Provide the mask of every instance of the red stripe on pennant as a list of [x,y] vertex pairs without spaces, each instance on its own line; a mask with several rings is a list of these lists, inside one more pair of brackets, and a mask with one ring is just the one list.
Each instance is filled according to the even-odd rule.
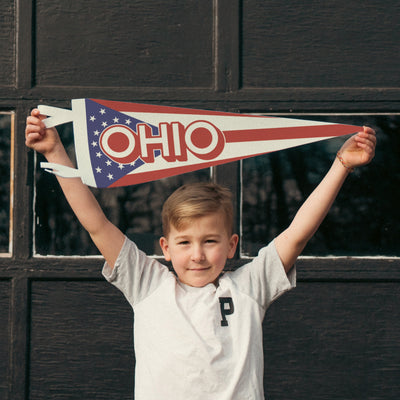
[[257,156],[269,153],[267,152],[262,152],[258,154],[253,154],[245,156],[236,157],[229,159],[219,160],[221,161],[216,160],[209,162],[165,169],[145,172],[128,174],[116,181],[108,187],[115,187],[133,185],[145,182],[147,182],[164,178],[177,175],[195,171],[201,169],[207,168],[218,165],[236,161]]
[[145,104],[124,102],[112,101],[97,99],[89,99],[97,103],[120,112],[159,113],[180,114],[207,115],[230,116],[240,117],[243,116],[248,117],[250,116],[256,118],[273,118],[275,117],[263,116],[258,116],[234,113],[204,110],[193,109],[176,107]]
[[259,129],[232,130],[223,132],[227,143],[261,141],[274,140],[293,139],[297,139],[317,137],[332,137],[350,134],[362,131],[361,127],[349,125],[334,124],[332,125],[320,125],[312,126],[290,127]]

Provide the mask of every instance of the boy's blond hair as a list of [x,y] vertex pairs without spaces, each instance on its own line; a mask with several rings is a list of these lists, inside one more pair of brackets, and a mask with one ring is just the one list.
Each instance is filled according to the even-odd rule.
[[170,195],[164,204],[162,211],[162,217],[163,233],[166,238],[170,231],[171,226],[179,230],[185,227],[194,219],[214,213],[223,213],[226,230],[229,235],[233,235],[233,212],[232,195],[229,189],[214,183],[209,183],[201,182],[198,183],[183,185]]

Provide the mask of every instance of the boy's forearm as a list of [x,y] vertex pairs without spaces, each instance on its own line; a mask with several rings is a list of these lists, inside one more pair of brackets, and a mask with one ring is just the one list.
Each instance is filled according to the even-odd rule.
[[[105,216],[93,194],[87,186],[83,184],[80,178],[64,178],[57,176],[57,179],[70,206],[82,225],[90,234],[98,229],[97,224],[102,223]],[[73,168],[74,166],[62,145],[58,146],[50,153],[44,154],[48,162],[66,166]]]
[[310,239],[323,221],[350,171],[354,168],[368,164],[374,158],[376,143],[376,132],[371,128],[367,127],[363,127],[363,131],[359,132],[348,139],[342,146],[332,166],[325,177],[305,202],[296,215],[291,225],[281,234],[275,240],[275,244],[286,271],[290,269]]
[[[58,181],[68,202],[77,218],[85,229],[90,235],[94,243],[110,266],[113,268],[124,241],[125,237],[121,231],[107,219],[98,202],[89,188],[82,182],[80,178],[64,178],[57,176]],[[70,167],[74,167],[63,146],[61,146],[55,151],[45,155],[48,162],[59,164]]]
[[327,174],[307,199],[297,213],[289,228],[293,231],[297,241],[305,245],[314,234],[328,213],[342,186],[349,172],[340,162],[337,158],[336,158]]
[[275,239],[275,244],[286,271],[290,269],[303,250],[307,243],[315,233],[326,216],[343,184],[349,172],[340,162],[337,158],[336,158],[327,174],[303,204],[298,211],[290,226]]

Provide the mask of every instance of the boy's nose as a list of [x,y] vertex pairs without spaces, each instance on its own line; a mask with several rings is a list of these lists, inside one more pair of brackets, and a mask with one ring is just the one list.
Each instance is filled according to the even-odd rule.
[[205,258],[202,246],[195,246],[193,247],[192,256],[192,261],[197,262],[197,263],[203,261]]

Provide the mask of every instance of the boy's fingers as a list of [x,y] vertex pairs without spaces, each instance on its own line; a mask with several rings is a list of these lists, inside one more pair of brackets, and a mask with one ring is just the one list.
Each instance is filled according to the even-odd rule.
[[376,141],[376,136],[371,134],[364,133],[360,133],[354,138],[358,141],[368,141],[375,144],[377,140]]
[[368,152],[373,153],[375,148],[375,142],[372,140],[368,138],[358,138],[357,141],[357,146],[367,151]]
[[36,108],[31,110],[31,114],[30,115],[34,117],[39,118],[41,115],[39,109]]
[[31,132],[26,135],[26,141],[29,142],[35,141],[36,139],[40,138],[40,134],[37,132]]
[[31,116],[32,116],[39,119],[39,120],[43,120],[47,118],[47,116],[41,114],[39,109],[36,108],[31,111]]
[[371,127],[367,126],[363,126],[363,130],[364,132],[375,133],[375,132]]
[[32,125],[37,125],[37,124],[40,120],[37,119],[39,118],[32,116],[28,116],[27,119],[27,124]]
[[375,130],[367,126],[364,126],[363,128],[364,130],[362,131],[366,134],[371,135],[374,137],[376,137],[376,133]]
[[29,135],[33,133],[38,134],[40,134],[41,130],[40,127],[39,127],[35,125],[28,125],[25,131],[26,135]]
[[377,141],[375,131],[374,132],[371,128],[371,133],[366,131],[358,133],[355,138],[358,143],[359,143],[362,141],[368,142],[373,146],[375,146]]
[[34,116],[28,116],[26,121],[27,123],[26,132],[28,129],[40,130],[38,131],[45,129],[45,125],[44,124],[38,117]]
[[41,120],[39,117],[39,114],[38,116],[34,115],[31,115],[27,117],[27,122],[33,124],[40,124]]
[[359,132],[358,134],[363,135],[374,136],[375,138],[376,134],[375,130],[372,130],[374,129],[368,127],[364,127],[364,130]]

